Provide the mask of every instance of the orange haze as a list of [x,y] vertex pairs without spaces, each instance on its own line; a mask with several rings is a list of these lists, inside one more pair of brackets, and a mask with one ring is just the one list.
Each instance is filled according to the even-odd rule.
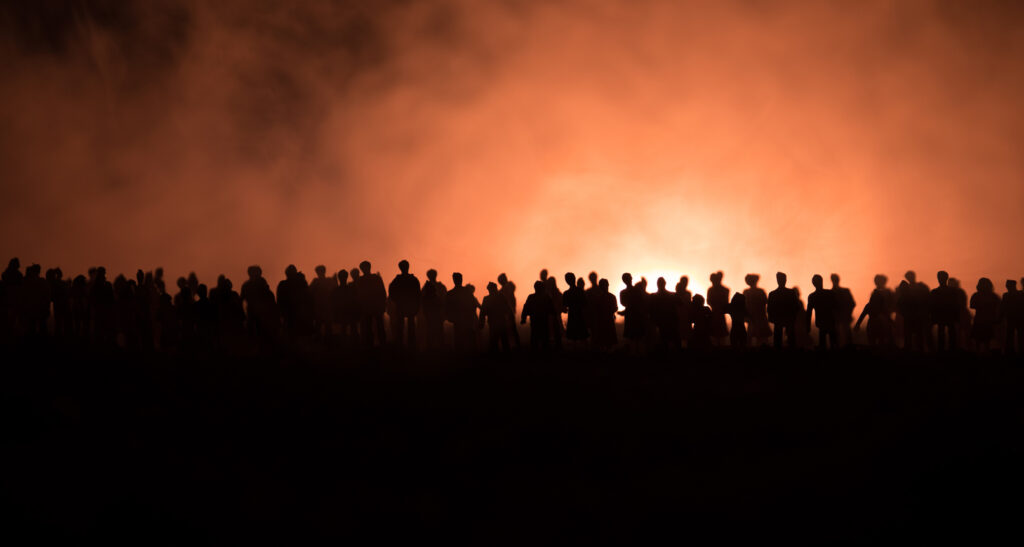
[[289,262],[311,275],[315,264],[350,268],[366,257],[389,278],[406,257],[419,275],[435,266],[446,280],[457,269],[479,287],[505,270],[525,294],[542,266],[557,274],[598,272],[617,288],[622,271],[653,277],[689,274],[695,289],[703,291],[711,271],[722,269],[728,286],[741,289],[743,273],[759,272],[766,287],[779,269],[806,290],[811,274],[838,272],[864,304],[873,274],[884,271],[894,282],[910,267],[933,284],[935,270],[946,268],[971,291],[980,274],[1001,281],[1023,275],[1024,193],[1024,4],[1007,2],[618,2],[284,2],[274,5],[241,1],[27,2],[0,7],[0,121],[0,254],[77,273],[100,263],[115,273],[164,266],[172,277],[194,270],[209,284],[221,271],[240,284],[247,264],[259,263],[274,281]]

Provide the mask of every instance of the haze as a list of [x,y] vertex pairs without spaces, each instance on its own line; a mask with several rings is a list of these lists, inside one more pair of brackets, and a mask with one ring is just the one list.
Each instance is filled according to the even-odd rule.
[[291,262],[311,276],[316,263],[337,271],[369,258],[388,278],[407,257],[417,275],[434,266],[446,281],[455,269],[479,286],[506,271],[524,294],[542,266],[557,274],[595,270],[618,286],[622,271],[675,281],[684,272],[701,291],[711,271],[724,269],[726,284],[737,290],[746,272],[761,272],[766,287],[778,269],[804,288],[813,273],[839,272],[864,304],[875,272],[897,279],[909,268],[933,284],[935,270],[946,269],[972,290],[978,277],[1021,278],[1024,192],[1024,70],[1024,4],[1013,2],[664,2],[631,0],[619,2],[87,2],[21,2],[0,7],[0,121],[0,254],[78,274],[94,264],[125,274],[162,265],[173,278],[194,270],[209,284],[221,272],[241,282],[247,265],[258,262],[274,281]]

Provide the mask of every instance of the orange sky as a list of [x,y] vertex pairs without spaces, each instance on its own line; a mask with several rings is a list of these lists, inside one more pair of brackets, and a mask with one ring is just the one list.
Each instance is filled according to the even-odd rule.
[[1014,3],[862,2],[327,2],[254,8],[247,1],[138,3],[72,2],[54,12],[26,5],[1,8],[0,59],[9,70],[0,83],[0,189],[0,253],[76,273],[99,263],[116,272],[163,266],[173,277],[194,270],[209,283],[222,271],[240,283],[248,263],[260,263],[274,281],[291,261],[311,276],[314,264],[351,268],[367,257],[389,278],[404,257],[418,274],[435,266],[446,280],[455,269],[479,286],[507,271],[525,293],[542,266],[557,274],[595,270],[618,286],[622,271],[651,276],[688,274],[702,291],[712,270],[724,269],[726,286],[741,288],[744,273],[760,272],[766,286],[780,268],[806,291],[811,274],[839,272],[863,304],[876,272],[895,280],[911,267],[930,283],[941,267],[972,289],[980,274],[1001,281],[1024,275],[1021,235],[1024,231],[1024,71],[1024,7]]

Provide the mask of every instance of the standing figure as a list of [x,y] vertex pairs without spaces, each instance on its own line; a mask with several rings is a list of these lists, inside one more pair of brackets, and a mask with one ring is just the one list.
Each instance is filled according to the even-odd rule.
[[708,288],[707,295],[707,303],[712,312],[711,327],[710,334],[715,345],[723,345],[723,341],[729,334],[726,317],[729,301],[730,289],[721,284],[724,276],[723,272],[719,271],[710,275],[711,287]]
[[609,291],[609,283],[607,279],[601,279],[598,284],[598,292],[597,309],[595,313],[596,320],[592,334],[592,340],[596,348],[603,350],[611,350],[617,343],[616,320],[618,309],[618,301],[614,294]]
[[835,294],[831,291],[823,289],[823,277],[815,274],[812,278],[812,284],[815,289],[808,297],[808,304],[806,312],[806,329],[810,332],[810,321],[812,312],[815,316],[815,325],[818,329],[819,343],[819,349],[836,349],[836,307]]
[[371,272],[371,262],[363,260],[359,266],[361,274],[355,282],[356,297],[360,312],[360,328],[365,348],[370,348],[376,345],[383,346],[386,342],[384,318],[387,302],[387,292],[380,274]]
[[476,349],[476,309],[478,305],[469,285],[463,287],[463,277],[461,273],[455,272],[452,276],[454,286],[447,294],[445,298],[445,309],[447,316],[447,320],[453,324],[454,346],[457,351],[468,352]]
[[688,276],[681,276],[675,287],[675,294],[679,311],[680,339],[682,343],[688,344],[691,331],[691,321],[689,315],[692,308],[692,295],[688,288]]
[[836,334],[838,341],[838,347],[844,347],[849,346],[852,342],[852,334],[851,325],[853,321],[853,316],[856,304],[851,291],[848,288],[840,286],[840,276],[834,272],[831,276],[832,287],[831,291],[835,302]]
[[650,298],[650,313],[652,321],[658,332],[658,345],[664,349],[677,349],[681,347],[680,337],[678,300],[675,294],[666,290],[667,283],[664,277],[659,277],[657,281],[657,291]]
[[937,339],[939,351],[952,350],[957,349],[957,328],[959,321],[959,304],[956,291],[948,285],[949,275],[944,271],[938,271],[937,276],[938,286],[930,294],[929,304],[931,321],[937,326]]
[[530,325],[530,344],[533,351],[550,350],[550,332],[552,323],[551,318],[555,311],[551,299],[546,290],[545,282],[537,280],[534,285],[534,293],[528,296],[523,308],[521,318],[521,324],[526,324],[528,317]]
[[874,277],[875,288],[856,323],[855,328],[859,329],[864,318],[868,317],[867,333],[868,343],[876,347],[890,347],[893,343],[893,324],[892,315],[894,307],[894,297],[892,291],[887,288],[887,276],[879,274]]
[[1005,285],[1007,290],[1003,295],[1000,308],[1000,315],[1005,325],[1005,334],[1004,353],[1013,354],[1021,350],[1021,346],[1024,341],[1022,337],[1024,333],[1024,301],[1021,297],[1021,293],[1017,288],[1017,280],[1007,280]]
[[1000,300],[994,289],[994,285],[989,278],[981,277],[976,286],[977,291],[970,297],[970,308],[975,310],[974,322],[971,331],[972,346],[978,351],[987,353],[990,349],[999,319]]
[[521,346],[520,338],[515,316],[517,309],[517,302],[515,294],[516,287],[514,283],[510,281],[505,273],[501,273],[498,277],[499,291],[505,298],[508,304],[510,311],[510,316],[507,322],[511,339],[517,349]]
[[[338,285],[332,292],[331,303],[334,321],[339,326],[342,347],[350,347],[358,338],[358,326],[360,315],[355,289],[355,283],[349,283],[349,271],[342,269],[337,272]],[[358,278],[358,269],[353,269],[353,279]]]
[[493,352],[509,350],[509,334],[508,321],[510,309],[506,297],[500,293],[497,285],[492,282],[487,285],[488,294],[484,298],[481,305],[479,322],[482,329],[486,321],[489,331],[489,349]]
[[430,349],[438,349],[444,347],[445,300],[447,295],[447,288],[437,278],[438,272],[434,269],[428,269],[427,274],[427,281],[423,284],[420,294],[420,319],[422,326],[421,331],[425,333],[425,348]]
[[758,287],[759,275],[755,274],[747,274],[744,279],[748,287],[743,292],[747,308],[748,334],[752,346],[758,346],[767,342],[773,333],[767,317],[767,295],[764,290]]
[[705,305],[705,301],[702,295],[697,294],[693,296],[689,316],[692,323],[692,328],[689,348],[697,350],[707,350],[711,345],[711,332],[712,310]]
[[566,337],[570,342],[579,344],[584,343],[590,334],[587,322],[588,310],[585,282],[582,278],[577,281],[574,274],[570,272],[565,274],[565,279],[569,287],[562,295],[562,301],[563,307],[560,311],[566,311],[568,316],[566,323]]
[[408,348],[412,350],[416,349],[415,336],[415,319],[420,307],[421,291],[420,283],[416,276],[409,273],[409,261],[401,260],[398,265],[400,272],[392,281],[388,290],[391,307],[391,332],[394,343],[398,346],[402,346],[404,337]]
[[638,285],[634,285],[631,274],[625,272],[621,279],[626,286],[620,293],[619,301],[625,309],[619,313],[624,317],[623,337],[627,340],[632,350],[638,350],[641,341],[645,337],[646,309],[646,292]]
[[736,292],[733,296],[728,307],[728,311],[731,320],[730,339],[730,347],[742,349],[747,347],[748,332],[745,326],[747,318],[747,305],[745,295],[740,292]]
[[798,297],[793,289],[786,287],[787,277],[785,273],[779,272],[776,275],[778,287],[769,293],[766,309],[767,315],[773,326],[774,348],[783,348],[783,338],[784,334],[790,348],[795,347],[796,342],[794,329],[795,329],[799,303]]
[[309,284],[314,304],[314,326],[317,336],[329,339],[334,318],[331,300],[333,294],[339,285],[335,276],[326,277],[326,268],[323,264],[315,267],[316,278]]

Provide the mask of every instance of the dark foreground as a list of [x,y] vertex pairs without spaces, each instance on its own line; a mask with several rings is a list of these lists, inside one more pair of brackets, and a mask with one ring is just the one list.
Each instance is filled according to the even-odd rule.
[[673,542],[785,539],[813,543],[915,542],[942,539],[1019,541],[1024,479],[1024,370],[1018,361],[965,355],[947,358],[808,353],[784,360],[769,352],[664,358],[576,354],[539,358],[414,358],[380,355],[344,360],[294,355],[275,359],[76,354],[49,349],[9,354],[2,367],[4,427],[2,490],[8,504],[5,531],[29,530],[37,542],[79,543],[88,540],[146,545],[266,542],[298,544],[313,535],[385,543],[402,537],[422,544],[433,538],[480,544],[630,543],[659,536]]

